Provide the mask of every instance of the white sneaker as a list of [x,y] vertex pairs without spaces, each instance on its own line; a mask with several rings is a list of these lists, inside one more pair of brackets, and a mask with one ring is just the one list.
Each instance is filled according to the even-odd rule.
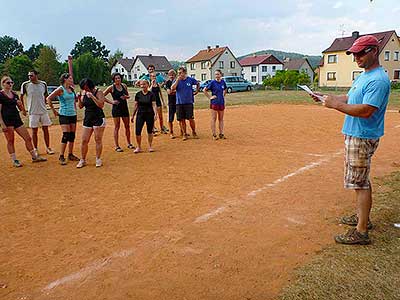
[[96,158],[96,162],[95,166],[97,167],[101,167],[103,164],[102,165],[102,160],[100,158]]
[[86,161],[84,159],[80,159],[76,167],[78,168],[82,168],[82,167],[86,166]]
[[55,151],[49,147],[49,148],[46,149],[46,153],[49,155],[51,155],[55,154]]

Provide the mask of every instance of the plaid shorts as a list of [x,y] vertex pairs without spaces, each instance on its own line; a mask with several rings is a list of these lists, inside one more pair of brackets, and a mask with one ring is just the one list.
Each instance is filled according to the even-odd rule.
[[347,189],[370,189],[370,184],[369,175],[370,171],[371,159],[379,144],[379,139],[366,139],[355,137],[349,136],[345,136],[345,163],[344,186]]

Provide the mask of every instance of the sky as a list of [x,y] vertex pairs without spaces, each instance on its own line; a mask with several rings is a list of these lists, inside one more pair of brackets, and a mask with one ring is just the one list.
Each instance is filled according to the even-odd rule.
[[126,58],[138,55],[164,55],[170,60],[185,61],[202,49],[215,45],[228,46],[237,57],[261,50],[270,49],[301,53],[309,55],[318,55],[331,44],[335,37],[350,36],[353,31],[358,31],[362,34],[390,30],[396,30],[400,35],[400,0],[336,0],[328,1],[306,0],[282,0],[278,1],[258,0],[199,0],[193,1],[169,0],[134,1],[118,0],[107,1],[99,0],[72,0],[68,1],[46,0],[27,1],[23,0],[0,0],[2,14],[0,18],[0,36],[9,35],[18,39],[26,49],[33,44],[43,43],[54,46],[64,60],[75,45],[84,35],[94,36],[113,52],[120,48]]

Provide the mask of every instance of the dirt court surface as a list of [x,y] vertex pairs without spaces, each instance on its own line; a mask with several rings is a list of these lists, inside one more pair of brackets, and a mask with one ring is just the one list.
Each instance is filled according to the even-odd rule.
[[[230,106],[226,113],[226,141],[212,141],[209,129],[209,112],[203,109],[196,112],[199,140],[170,140],[167,135],[155,137],[156,152],[135,155],[127,149],[122,136],[125,153],[113,152],[112,120],[108,120],[103,157],[104,167],[94,168],[94,143],[90,143],[89,166],[79,170],[71,163],[64,167],[57,164],[57,155],[49,156],[46,163],[32,164],[18,137],[17,152],[25,167],[18,169],[12,168],[6,149],[4,136],[0,140],[0,230],[0,282],[8,285],[0,291],[0,299],[50,299],[275,299],[280,291],[292,278],[294,269],[310,260],[314,254],[333,242],[332,235],[346,229],[337,225],[337,216],[353,211],[353,193],[342,189],[343,155],[343,138],[340,132],[343,116],[337,112],[313,105]],[[387,112],[386,133],[374,158],[372,176],[382,176],[394,170],[390,164],[398,157],[400,125],[399,113]],[[51,131],[53,147],[57,149],[61,135],[59,126],[52,126]],[[80,123],[77,137],[80,142]]]

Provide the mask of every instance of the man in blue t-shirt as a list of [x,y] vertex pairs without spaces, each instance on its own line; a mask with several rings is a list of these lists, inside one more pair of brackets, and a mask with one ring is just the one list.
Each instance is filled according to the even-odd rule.
[[[177,119],[180,123],[181,128],[182,132],[182,137],[183,141],[187,140],[188,136],[186,126],[186,120],[189,120],[190,126],[192,130],[192,135],[194,139],[198,138],[196,131],[195,125],[194,114],[194,96],[198,94],[200,86],[199,82],[194,78],[187,76],[187,69],[181,66],[178,70],[178,75],[174,83],[172,84],[171,89],[173,92],[176,91],[176,107]],[[193,86],[196,86],[196,91],[193,90]]]
[[[368,230],[373,228],[369,218],[372,202],[372,191],[369,176],[371,159],[378,146],[380,137],[384,135],[384,119],[390,92],[390,81],[384,69],[379,64],[379,43],[376,37],[372,35],[366,35],[357,39],[347,51],[348,55],[353,54],[357,65],[366,70],[354,82],[347,95],[324,95],[325,106],[339,111],[346,114],[342,132],[345,136],[345,172],[344,185],[346,189],[355,189],[358,208],[357,213],[351,216],[341,217],[341,223],[356,227],[341,235],[335,236],[335,242],[343,244],[370,244]],[[315,96],[314,100],[319,101]]]

